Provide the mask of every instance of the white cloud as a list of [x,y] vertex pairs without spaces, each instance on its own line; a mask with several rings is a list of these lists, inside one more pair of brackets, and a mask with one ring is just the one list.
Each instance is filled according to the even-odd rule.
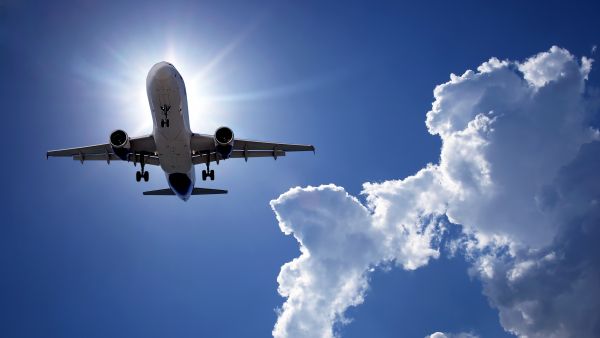
[[480,337],[476,335],[471,333],[460,333],[456,334],[439,332],[436,332],[432,334],[425,337],[426,338],[478,338]]
[[414,269],[427,263],[428,259],[439,255],[438,250],[432,247],[432,241],[439,237],[440,227],[433,225],[420,229],[415,226],[409,226],[405,228],[393,227],[375,222],[370,212],[355,198],[347,194],[344,189],[333,185],[326,185],[318,187],[296,188],[292,189],[271,202],[276,214],[282,231],[295,237],[301,245],[301,256],[282,266],[278,279],[279,293],[287,299],[279,313],[279,317],[272,334],[276,337],[334,337],[333,322],[346,322],[343,313],[349,307],[361,304],[368,285],[368,274],[370,269],[385,257],[389,260],[396,259],[408,269]]
[[366,273],[371,262],[379,257],[380,253],[376,244],[382,240],[379,233],[366,231],[364,228],[369,226],[369,212],[355,198],[350,196],[341,188],[330,185],[316,188],[312,187],[292,189],[271,203],[277,210],[277,216],[282,231],[287,234],[293,234],[301,245],[301,256],[285,264],[281,269],[278,279],[280,295],[288,298],[280,312],[278,321],[273,331],[274,337],[333,337],[332,322],[343,320],[342,313],[350,306],[360,304],[367,285]]
[[[600,234],[600,206],[597,201],[600,196],[600,141],[583,145],[575,160],[561,170],[552,184],[544,188],[544,200],[546,212],[553,215],[561,225],[551,244],[539,249],[522,247],[506,253],[501,250],[491,250],[487,255],[472,249],[471,253],[476,259],[471,272],[483,281],[485,294],[500,312],[500,321],[504,328],[522,337],[600,337],[600,249],[597,244]],[[485,265],[492,266],[494,273],[490,275],[476,271]]]
[[520,71],[524,74],[524,78],[533,86],[537,88],[544,87],[549,81],[558,81],[562,76],[566,76],[569,71],[565,66],[577,67],[577,64],[571,64],[573,57],[567,50],[554,46],[547,52],[539,53],[539,54],[518,65]]
[[[600,170],[589,170],[599,158],[598,132],[590,127],[592,102],[583,92],[592,61],[584,58],[579,62],[566,50],[553,46],[549,51],[536,55],[521,63],[493,58],[479,66],[477,72],[468,71],[435,88],[435,100],[425,119],[429,132],[443,139],[439,164],[428,166],[413,176],[400,180],[364,184],[365,205],[335,185],[292,189],[271,203],[283,232],[294,236],[300,244],[301,256],[283,266],[278,278],[280,294],[286,298],[273,331],[274,337],[335,337],[334,324],[347,322],[343,315],[347,308],[361,303],[368,287],[368,273],[379,265],[394,262],[405,269],[416,269],[439,256],[439,241],[445,230],[438,218],[447,217],[451,222],[462,225],[465,235],[459,242],[463,252],[474,261],[471,273],[483,281],[485,294],[499,311],[503,327],[520,336],[534,337],[595,336],[600,328],[600,296],[600,259],[588,258],[594,247],[582,231],[599,238],[597,210],[600,206]],[[579,298],[590,292],[597,297]],[[575,304],[582,304],[582,310],[574,311]]]

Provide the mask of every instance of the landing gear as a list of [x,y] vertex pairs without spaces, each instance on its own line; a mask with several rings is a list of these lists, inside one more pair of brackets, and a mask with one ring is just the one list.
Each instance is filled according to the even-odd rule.
[[210,177],[211,181],[214,180],[214,170],[210,170],[210,153],[207,153],[206,156],[207,162],[206,160],[206,165],[207,169],[202,171],[202,180],[205,181],[206,181],[207,177]]
[[136,181],[139,182],[140,182],[143,177],[143,179],[146,182],[150,181],[149,180],[149,172],[147,171],[137,171],[136,174]]
[[144,172],[138,171],[136,173],[136,181],[139,182],[140,182],[142,178],[143,178],[145,182],[148,182],[149,180],[149,172],[145,171]]
[[212,180],[214,180],[214,170],[206,171],[208,170],[203,170],[202,173],[202,178],[205,182],[208,176]]
[[140,156],[140,163],[141,169],[140,171],[136,171],[136,181],[139,182],[140,182],[142,178],[143,178],[145,182],[148,182],[149,180],[149,172],[145,171],[145,155],[133,155],[136,156]]
[[160,108],[161,110],[164,114],[165,118],[161,120],[161,127],[163,128],[166,126],[168,129],[169,125],[168,113],[171,107],[170,105],[161,105]]

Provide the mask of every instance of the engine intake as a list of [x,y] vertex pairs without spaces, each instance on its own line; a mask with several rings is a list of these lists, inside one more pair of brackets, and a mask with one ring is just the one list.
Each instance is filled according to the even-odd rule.
[[226,127],[219,127],[215,132],[214,136],[216,152],[220,154],[223,159],[229,158],[231,154],[233,149],[234,139],[234,133],[230,128]]
[[130,141],[129,137],[125,131],[121,130],[115,130],[110,134],[109,141],[114,153],[118,156],[123,160],[125,160],[129,152],[130,145]]

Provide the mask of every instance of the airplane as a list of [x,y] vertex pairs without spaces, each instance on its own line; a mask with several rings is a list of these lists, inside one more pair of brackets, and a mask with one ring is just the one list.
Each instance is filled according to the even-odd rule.
[[290,144],[255,141],[235,138],[232,129],[224,126],[217,129],[213,135],[193,133],[190,128],[186,88],[182,77],[175,67],[170,63],[164,61],[155,64],[149,71],[146,81],[146,89],[153,121],[153,130],[151,134],[138,137],[131,137],[123,130],[117,129],[110,134],[108,143],[88,146],[47,151],[47,157],[70,157],[83,163],[87,161],[106,161],[108,165],[112,161],[126,161],[140,164],[140,170],[136,172],[136,181],[149,181],[149,172],[144,169],[146,165],[160,166],[164,172],[170,188],[142,192],[145,195],[175,195],[186,202],[193,195],[226,194],[228,190],[201,188],[195,186],[195,174],[194,165],[202,164],[207,166],[202,172],[202,180],[215,180],[214,170],[209,168],[211,163],[233,158],[244,159],[259,157],[271,157],[275,159],[295,151],[315,151],[314,145]]

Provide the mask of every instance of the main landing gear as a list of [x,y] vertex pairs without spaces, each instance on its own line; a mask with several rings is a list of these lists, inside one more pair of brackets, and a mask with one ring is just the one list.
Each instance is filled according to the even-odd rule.
[[[148,182],[149,180],[149,172],[145,171],[145,157],[146,156],[142,155],[140,157],[140,162],[141,170],[136,172],[136,181],[139,182],[140,182],[142,178],[143,178],[145,182]],[[138,155],[133,155],[136,156]]]
[[168,113],[171,107],[170,105],[162,105],[160,108],[164,114],[165,118],[163,119],[161,119],[161,127],[163,128],[166,126],[168,129],[169,125]]
[[208,154],[206,155],[207,161],[206,163],[207,169],[202,171],[202,180],[205,181],[206,181],[207,177],[210,177],[211,181],[214,180],[214,170],[210,170],[209,165],[210,167],[210,154]]
[[136,181],[139,182],[140,182],[142,178],[143,178],[145,182],[148,182],[149,178],[149,172],[145,171],[142,173],[141,171],[137,171],[136,174]]

